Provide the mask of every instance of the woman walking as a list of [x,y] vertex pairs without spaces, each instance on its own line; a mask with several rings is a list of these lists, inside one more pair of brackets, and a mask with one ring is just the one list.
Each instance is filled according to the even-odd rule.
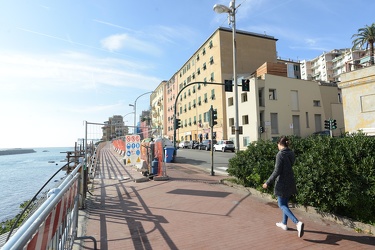
[[296,226],[298,233],[298,237],[302,237],[304,233],[304,223],[297,219],[289,208],[288,205],[289,198],[297,191],[294,177],[294,173],[292,167],[295,160],[295,156],[293,151],[289,149],[289,141],[286,136],[282,136],[278,141],[278,147],[279,151],[276,156],[276,160],[275,167],[273,172],[266,182],[262,185],[265,190],[271,183],[275,182],[274,192],[278,199],[278,205],[283,213],[283,217],[281,222],[276,223],[276,227],[277,226],[284,230],[288,230],[287,223],[289,217]]

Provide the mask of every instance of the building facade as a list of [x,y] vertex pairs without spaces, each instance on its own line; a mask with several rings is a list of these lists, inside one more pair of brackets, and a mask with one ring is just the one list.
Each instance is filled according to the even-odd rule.
[[[211,106],[218,111],[218,123],[213,129],[217,139],[227,139],[227,114],[226,109],[227,105],[225,96],[224,85],[224,80],[233,80],[233,46],[232,29],[220,28],[214,32],[177,72],[174,78],[174,85],[177,93],[172,91],[177,97],[171,100],[176,102],[176,117],[181,119],[182,127],[176,131],[176,141],[191,140],[201,141],[204,139],[209,139],[211,132],[206,115]],[[266,61],[276,62],[276,39],[270,36],[241,31],[237,31],[236,35],[237,61],[237,75],[245,74],[249,75],[253,72]],[[168,136],[170,137],[174,131],[170,130]]]
[[305,60],[301,62],[301,79],[308,80],[327,82],[337,82],[341,81],[341,74],[345,73],[358,68],[361,68],[368,65],[369,60],[368,51],[363,50],[344,48],[346,49],[336,49],[329,52],[325,52],[321,55],[309,61]]
[[167,99],[163,97],[166,97],[166,85],[167,81],[162,81],[153,92],[150,97],[151,115],[152,136],[161,137],[166,135],[167,125],[165,112],[166,103]]
[[102,134],[103,132],[102,140],[106,141],[111,140],[117,137],[125,136],[128,132],[128,127],[124,125],[123,116],[119,115],[115,115],[113,116],[108,118],[108,121],[103,122],[105,124],[102,128]]
[[342,89],[344,114],[345,118],[345,131],[351,133],[361,130],[369,135],[375,136],[375,66],[372,66],[349,72],[342,75],[342,80],[338,86]]
[[[240,149],[245,149],[248,144],[259,139],[268,140],[275,140],[282,135],[294,135],[304,137],[308,136],[315,132],[324,130],[324,119],[336,118],[339,129],[333,132],[337,135],[344,129],[342,105],[340,97],[340,91],[335,84],[323,84],[316,82],[297,79],[265,73],[261,75],[253,75],[250,79],[250,91],[245,93],[241,93],[241,98],[239,103],[240,117],[240,125],[243,131],[240,137]],[[234,122],[234,105],[228,106],[228,131],[233,131],[231,128]],[[232,132],[229,138],[234,139],[234,132]],[[233,102],[229,99],[228,104]]]

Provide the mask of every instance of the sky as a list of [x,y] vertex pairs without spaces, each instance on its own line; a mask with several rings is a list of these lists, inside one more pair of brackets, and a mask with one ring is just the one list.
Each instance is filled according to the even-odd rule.
[[[213,11],[213,4],[229,5],[230,0],[142,0],[134,1],[112,0],[0,0],[0,148],[29,147],[73,147],[78,140],[85,137],[85,122],[89,123],[87,132],[89,139],[101,138],[101,126],[92,123],[101,124],[113,115],[123,115],[126,126],[134,124],[133,108],[128,104],[133,104],[138,96],[154,90],[164,80],[169,80],[218,27],[229,27],[226,14],[218,14]],[[375,22],[374,14],[375,0],[237,0],[236,29],[270,35],[277,39],[277,55],[283,59],[310,60],[329,50],[352,47],[352,35],[362,28]],[[137,116],[149,107],[149,94],[137,99]]]

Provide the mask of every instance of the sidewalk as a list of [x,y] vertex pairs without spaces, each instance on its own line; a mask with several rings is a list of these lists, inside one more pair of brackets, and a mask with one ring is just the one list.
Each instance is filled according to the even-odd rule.
[[[83,235],[96,237],[98,249],[153,249],[157,250],[174,249],[325,249],[375,249],[375,236],[357,233],[353,230],[316,216],[294,209],[293,211],[298,218],[305,223],[305,235],[299,239],[294,225],[289,221],[289,231],[284,231],[276,227],[275,222],[281,221],[281,213],[276,201],[259,197],[246,191],[220,184],[220,180],[226,177],[217,175],[211,176],[206,172],[187,164],[167,163],[167,174],[170,180],[160,181],[135,182],[134,180],[143,177],[134,167],[124,166],[120,157],[107,145],[100,153],[100,167],[94,180],[93,189],[89,188],[92,195],[86,209],[86,226]],[[77,241],[78,249],[93,249],[94,244],[89,239],[81,242]]]

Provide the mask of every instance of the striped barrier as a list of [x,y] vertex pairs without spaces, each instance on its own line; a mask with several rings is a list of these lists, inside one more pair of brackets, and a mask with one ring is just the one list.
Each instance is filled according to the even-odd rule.
[[72,249],[73,247],[74,240],[79,239],[90,239],[94,241],[94,248],[97,249],[95,238],[89,236],[87,237],[77,237],[78,211],[80,194],[79,193],[81,177],[78,171],[82,168],[81,163],[68,175],[58,188],[54,188],[48,192],[48,198],[22,226],[17,231],[5,244],[1,250],[20,249]]

